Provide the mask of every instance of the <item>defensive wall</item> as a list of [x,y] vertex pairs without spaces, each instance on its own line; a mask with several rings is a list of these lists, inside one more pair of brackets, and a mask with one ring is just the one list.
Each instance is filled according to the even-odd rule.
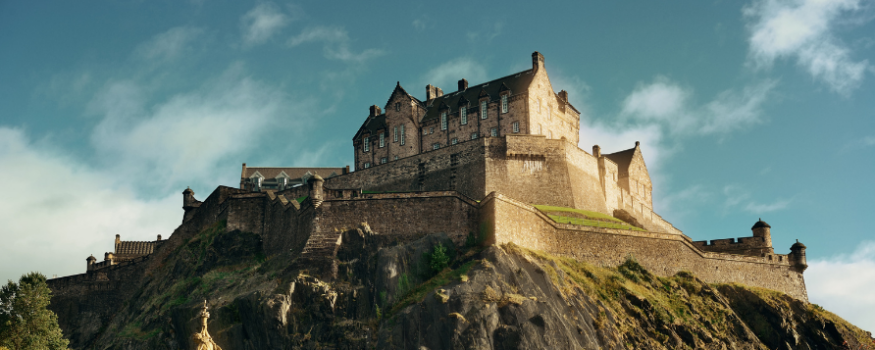
[[807,292],[797,255],[769,254],[765,256],[750,256],[702,251],[695,246],[690,238],[684,235],[593,227],[557,223],[530,205],[500,194],[492,193],[480,203],[480,221],[486,223],[490,238],[486,243],[493,244],[512,243],[528,248],[569,257],[601,266],[615,267],[621,264],[629,257],[633,257],[643,266],[656,275],[669,276],[681,271],[688,271],[709,283],[738,283],[780,291],[799,299],[807,301]]

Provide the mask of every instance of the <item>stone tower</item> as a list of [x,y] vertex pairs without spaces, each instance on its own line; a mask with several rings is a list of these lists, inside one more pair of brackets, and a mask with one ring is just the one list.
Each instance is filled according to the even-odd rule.
[[773,253],[772,242],[770,232],[771,226],[767,223],[761,220],[761,217],[754,225],[752,228],[754,238],[755,237],[762,237],[764,246],[770,248],[770,253]]
[[803,272],[808,267],[807,263],[806,254],[806,246],[798,241],[798,238],[795,243],[791,246],[791,253],[789,254],[789,258],[791,263],[799,272]]
[[323,188],[324,180],[320,175],[315,174],[307,181],[309,188],[309,198],[314,208],[318,208],[324,200],[324,192]]

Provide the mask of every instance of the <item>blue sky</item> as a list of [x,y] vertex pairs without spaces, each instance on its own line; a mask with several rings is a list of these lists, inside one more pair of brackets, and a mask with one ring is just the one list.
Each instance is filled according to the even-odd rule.
[[367,115],[368,105],[384,105],[396,82],[421,99],[427,83],[451,90],[462,77],[474,84],[529,68],[532,51],[542,52],[555,89],[569,90],[569,99],[582,113],[581,149],[598,143],[606,153],[631,148],[639,140],[654,181],[654,209],[695,240],[747,236],[758,217],[771,224],[776,252],[787,253],[795,238],[806,244],[812,266],[806,274],[811,299],[867,329],[875,331],[875,316],[863,313],[875,307],[875,236],[870,220],[875,207],[875,42],[875,2],[868,0],[808,0],[573,2],[536,6],[530,3],[446,2],[385,2],[380,6],[356,2],[258,2],[205,0],[191,1],[0,2],[0,180],[7,186],[0,197],[0,279],[15,279],[31,269],[58,276],[83,272],[88,254],[102,258],[118,232],[125,240],[152,240],[158,234],[168,235],[181,222],[181,191],[190,185],[202,199],[218,185],[237,185],[241,163],[257,166],[340,166],[353,164],[351,137]]

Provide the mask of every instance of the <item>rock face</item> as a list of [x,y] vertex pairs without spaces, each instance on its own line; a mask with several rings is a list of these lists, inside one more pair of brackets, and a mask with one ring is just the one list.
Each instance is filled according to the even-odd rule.
[[[616,269],[603,268],[510,245],[456,248],[445,234],[435,234],[404,239],[379,235],[365,225],[341,232],[335,261],[313,268],[299,253],[289,252],[266,257],[258,235],[212,227],[182,243],[146,272],[141,285],[115,314],[90,322],[61,322],[65,333],[77,340],[74,349],[194,349],[197,345],[191,334],[208,331],[215,343],[223,349],[578,349],[665,349],[688,348],[717,349],[814,349],[873,346],[872,336],[813,304],[807,304],[776,292],[735,285],[709,285],[685,272],[669,278],[655,277],[631,259]],[[448,266],[434,263],[437,245],[447,247]],[[202,316],[205,298],[211,311],[208,329],[203,329]],[[77,317],[69,311],[60,317]]]

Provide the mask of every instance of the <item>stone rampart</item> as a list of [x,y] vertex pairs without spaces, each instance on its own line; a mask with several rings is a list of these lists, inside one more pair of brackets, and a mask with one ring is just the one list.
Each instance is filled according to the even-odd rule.
[[602,266],[616,266],[624,262],[626,258],[633,257],[651,272],[661,276],[669,276],[681,271],[689,271],[708,283],[729,283],[733,282],[780,291],[799,299],[807,301],[807,294],[802,274],[790,261],[787,255],[776,254],[760,257],[708,252],[697,249],[689,238],[684,235],[591,227],[557,223],[533,207],[500,194],[491,194],[481,202],[480,220],[486,222],[491,238],[486,242],[495,244],[512,243],[528,248],[570,257]]

